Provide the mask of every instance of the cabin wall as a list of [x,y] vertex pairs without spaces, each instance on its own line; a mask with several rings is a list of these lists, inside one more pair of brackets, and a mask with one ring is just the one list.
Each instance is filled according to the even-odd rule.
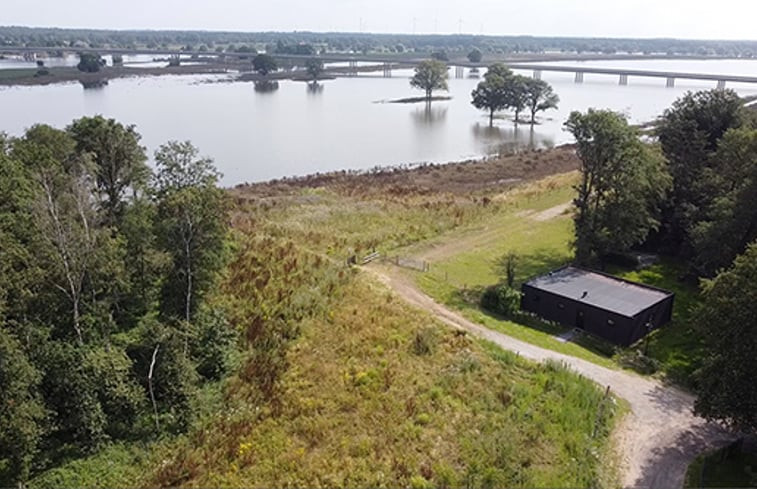
[[579,300],[565,298],[525,284],[522,287],[521,309],[532,312],[547,320],[556,322],[569,327],[576,327],[616,344],[626,346],[635,341],[646,333],[646,320],[649,314],[653,314],[655,322],[660,321],[659,325],[664,324],[664,319],[667,309],[662,303],[646,310],[647,315],[640,328],[641,315],[632,318],[598,308],[584,303]]

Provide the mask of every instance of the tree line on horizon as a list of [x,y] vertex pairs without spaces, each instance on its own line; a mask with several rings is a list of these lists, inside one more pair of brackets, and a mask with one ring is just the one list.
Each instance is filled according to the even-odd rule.
[[220,379],[230,364],[236,334],[226,318],[224,306],[215,299],[214,289],[229,255],[227,195],[218,185],[219,172],[188,142],[169,142],[156,150],[154,173],[145,163],[147,158],[135,128],[99,116],[79,118],[63,130],[37,124],[16,139],[0,135],[0,486],[14,486],[63,460],[94,453],[108,441],[153,439],[185,430],[196,413],[195,397],[201,385]]
[[549,52],[602,54],[631,53],[678,55],[752,57],[757,55],[757,41],[606,38],[525,36],[493,36],[466,34],[403,34],[284,32],[233,32],[149,30],[116,30],[41,28],[14,26],[0,26],[0,45],[58,48],[86,47],[149,48],[154,49],[181,46],[191,46],[199,50],[204,46],[206,50],[224,49],[230,45],[266,46],[266,52],[273,52],[280,44],[286,50],[301,51],[300,45],[309,45],[316,50],[326,49],[331,52],[392,53],[402,54],[406,52],[427,53],[443,50],[464,55],[475,47],[484,53],[502,55],[522,53],[540,53]]

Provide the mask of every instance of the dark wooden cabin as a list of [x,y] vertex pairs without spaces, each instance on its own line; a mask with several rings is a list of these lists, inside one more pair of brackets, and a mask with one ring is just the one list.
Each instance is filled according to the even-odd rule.
[[530,280],[522,285],[521,309],[535,313],[545,319],[581,329],[619,345],[627,346],[635,342],[653,330],[669,322],[672,316],[674,294],[668,291],[622,279],[603,273],[572,266],[568,266]]

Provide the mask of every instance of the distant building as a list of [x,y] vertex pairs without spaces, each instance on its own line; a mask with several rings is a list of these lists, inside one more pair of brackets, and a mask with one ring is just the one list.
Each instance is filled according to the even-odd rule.
[[671,292],[621,279],[607,274],[571,266],[567,266],[531,280],[522,285],[521,309],[535,313],[545,319],[580,329],[620,345],[627,346],[635,342],[652,330],[671,321],[674,296]]

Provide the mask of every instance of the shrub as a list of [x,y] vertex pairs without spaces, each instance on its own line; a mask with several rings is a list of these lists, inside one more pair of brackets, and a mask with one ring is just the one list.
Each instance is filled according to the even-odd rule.
[[500,284],[486,289],[483,294],[480,301],[481,307],[491,312],[508,316],[516,313],[519,309],[521,296],[519,291],[504,284]]
[[640,350],[632,349],[624,350],[618,353],[616,358],[619,364],[624,367],[629,368],[643,375],[650,375],[656,373],[660,368],[659,362],[653,358],[646,356]]
[[434,328],[424,328],[417,331],[416,332],[413,343],[413,350],[416,355],[428,355],[434,353],[437,338]]

